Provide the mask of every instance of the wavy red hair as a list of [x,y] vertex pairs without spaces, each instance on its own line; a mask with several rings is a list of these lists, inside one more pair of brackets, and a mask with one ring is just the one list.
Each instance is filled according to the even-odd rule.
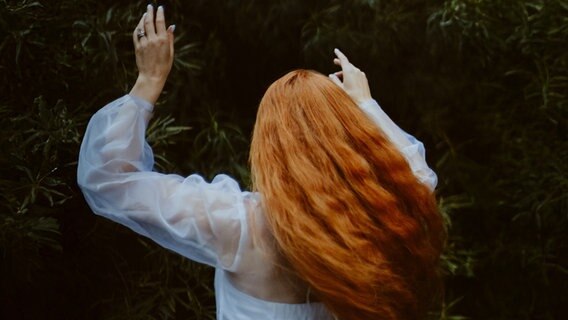
[[318,298],[340,319],[418,319],[424,316],[441,284],[439,261],[445,238],[445,231],[442,219],[438,211],[434,194],[414,176],[407,162],[400,152],[345,92],[325,76],[313,71],[297,70],[285,75],[269,87],[260,104],[253,135],[250,154],[253,190],[260,192],[265,216],[279,250],[295,273],[308,284]]

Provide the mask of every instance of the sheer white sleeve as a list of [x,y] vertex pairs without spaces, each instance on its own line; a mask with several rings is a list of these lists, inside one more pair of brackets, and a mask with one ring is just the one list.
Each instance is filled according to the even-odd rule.
[[360,104],[360,107],[382,130],[388,137],[398,148],[407,160],[413,172],[418,179],[432,190],[434,190],[437,184],[437,176],[433,170],[427,165],[425,155],[425,149],[423,143],[418,140],[413,136],[407,133],[397,126],[382,109],[374,99],[372,99]]
[[186,178],[172,174],[162,174],[152,171],[154,160],[152,151],[145,138],[145,131],[154,107],[146,101],[130,95],[126,95],[110,103],[96,113],[90,120],[81,146],[78,167],[78,183],[91,209],[97,214],[124,225],[142,235],[149,237],[160,245],[198,262],[232,271],[237,267],[247,234],[247,226],[244,197],[247,193],[240,190],[238,183],[227,175],[217,175],[209,184],[201,176],[194,174]]

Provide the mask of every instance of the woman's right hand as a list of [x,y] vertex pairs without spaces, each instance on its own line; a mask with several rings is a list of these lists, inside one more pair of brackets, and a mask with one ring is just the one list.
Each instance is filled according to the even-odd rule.
[[342,70],[329,75],[332,81],[345,90],[348,95],[359,105],[371,99],[372,99],[367,78],[364,72],[359,69],[349,62],[348,58],[338,49],[333,50],[338,58],[333,59],[334,64],[341,66]]

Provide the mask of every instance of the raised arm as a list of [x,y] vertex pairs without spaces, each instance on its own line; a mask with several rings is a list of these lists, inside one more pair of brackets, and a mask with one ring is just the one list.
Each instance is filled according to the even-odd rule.
[[[165,80],[142,71],[147,69],[137,60],[141,74],[139,79],[154,79],[159,88],[150,86],[150,82],[139,82],[146,85],[110,103],[96,113],[89,122],[80,150],[78,168],[78,183],[91,209],[97,214],[129,227],[136,232],[152,239],[161,245],[193,260],[233,271],[238,265],[244,241],[247,237],[247,222],[244,204],[247,193],[241,191],[236,181],[225,175],[217,175],[210,184],[197,174],[185,178],[177,175],[153,172],[154,156],[145,138],[145,132],[153,110],[152,96],[157,98]],[[135,32],[135,42],[147,37],[148,42],[142,51],[137,49],[137,59],[142,52],[145,63],[169,63],[168,52],[159,59],[162,46],[170,44],[151,45],[149,28],[145,28],[145,35],[138,39],[139,28],[144,26],[145,19],[153,19],[150,7]],[[166,32],[165,26],[160,26],[157,18],[156,29],[160,32]],[[157,17],[163,21],[163,9],[158,9]],[[165,65],[166,75],[170,68]]]
[[343,53],[337,49],[334,50],[337,56],[334,60],[335,64],[341,66],[342,70],[333,74],[330,74],[330,78],[339,86],[343,88],[354,100],[367,115],[373,120],[396,146],[406,158],[415,176],[422,182],[434,190],[437,184],[437,177],[434,171],[427,165],[425,155],[425,149],[423,143],[418,140],[413,136],[407,133],[394,123],[371,96],[369,86],[365,74],[351,63]]

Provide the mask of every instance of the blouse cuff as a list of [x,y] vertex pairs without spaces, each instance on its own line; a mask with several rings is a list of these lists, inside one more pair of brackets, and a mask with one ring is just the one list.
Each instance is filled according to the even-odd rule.
[[153,111],[154,106],[148,101],[140,97],[134,95],[128,94],[126,96],[133,100],[137,106],[141,107],[141,108],[149,113],[152,113]]
[[377,109],[382,110],[377,101],[376,100],[371,98],[371,99],[365,101],[359,104],[359,107],[364,110],[366,111],[370,111],[373,109]]

